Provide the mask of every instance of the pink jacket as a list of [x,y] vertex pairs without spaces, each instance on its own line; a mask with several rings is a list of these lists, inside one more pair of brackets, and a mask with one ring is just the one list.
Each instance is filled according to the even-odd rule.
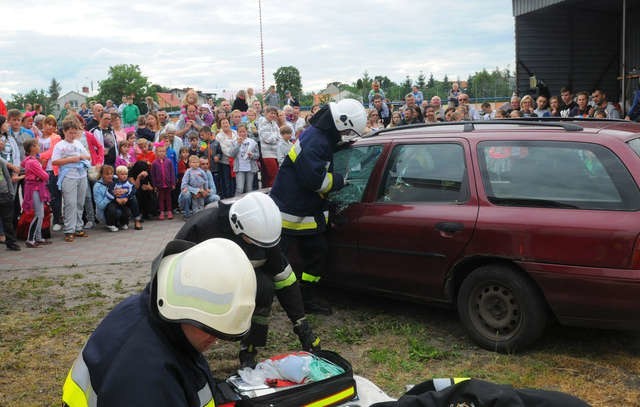
[[38,191],[41,202],[48,202],[50,199],[49,191],[47,185],[49,179],[49,175],[43,168],[40,162],[33,156],[27,156],[21,164],[25,171],[24,197],[22,207],[23,212],[33,210],[33,192]]
[[[49,137],[51,138],[50,145],[49,149],[45,152],[44,152],[39,155],[43,168],[47,168],[47,163],[51,158],[53,150],[56,144],[61,141],[61,137],[57,134],[53,134]],[[57,175],[59,170],[58,166],[52,166],[55,175]]]

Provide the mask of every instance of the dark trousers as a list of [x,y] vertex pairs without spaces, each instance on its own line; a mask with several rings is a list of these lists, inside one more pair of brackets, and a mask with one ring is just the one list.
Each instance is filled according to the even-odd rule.
[[50,205],[53,217],[53,224],[63,224],[62,213],[62,198],[61,193],[57,186],[58,176],[52,171],[46,171],[49,175],[48,188],[50,195]]
[[302,261],[302,270],[295,270],[297,277],[304,283],[316,282],[323,276],[326,265],[326,259],[328,252],[328,245],[324,233],[319,233],[307,235],[294,235],[283,232],[281,238],[282,251],[287,255],[290,249],[296,246]]
[[220,171],[222,180],[221,181],[221,191],[219,191],[219,195],[223,198],[231,197],[235,195],[235,181],[233,177],[232,179],[231,172],[231,167],[227,164],[220,164]]
[[4,231],[5,239],[6,244],[15,244],[17,241],[15,229],[14,224],[14,202],[10,201],[8,202],[0,202],[0,216]]
[[[137,202],[139,210],[143,217],[148,218],[152,216],[156,216],[158,214],[157,203],[157,199],[154,190],[144,190],[140,188],[136,193]],[[135,217],[133,213],[131,214]]]
[[107,226],[122,226],[128,223],[130,215],[130,211],[128,207],[120,205],[115,201],[111,201],[107,206],[104,212]]

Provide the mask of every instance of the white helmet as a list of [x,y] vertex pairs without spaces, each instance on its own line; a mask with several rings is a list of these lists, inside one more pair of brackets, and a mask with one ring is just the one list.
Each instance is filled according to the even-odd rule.
[[367,119],[365,110],[361,102],[354,99],[344,99],[338,102],[330,102],[329,106],[336,129],[340,132],[350,130],[359,135],[363,133],[366,126]]
[[[221,339],[234,340],[240,338],[248,332],[255,306],[256,288],[256,279],[253,267],[242,249],[231,240],[217,238],[204,241],[180,253],[168,255],[161,260],[157,274],[157,298],[156,303],[160,316],[168,321],[191,324]],[[216,259],[216,263],[212,265],[212,259]]]
[[236,235],[245,236],[258,246],[268,248],[279,244],[282,226],[282,220],[279,208],[269,196],[261,192],[251,192],[232,204],[229,211],[229,219],[232,229]]

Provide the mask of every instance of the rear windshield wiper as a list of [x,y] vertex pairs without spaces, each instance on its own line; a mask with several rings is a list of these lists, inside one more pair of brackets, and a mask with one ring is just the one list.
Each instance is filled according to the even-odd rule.
[[529,206],[551,208],[580,209],[578,206],[557,201],[551,200],[540,199],[518,198],[513,198],[507,197],[503,198],[499,197],[489,196],[488,198],[491,203],[499,205],[525,206]]

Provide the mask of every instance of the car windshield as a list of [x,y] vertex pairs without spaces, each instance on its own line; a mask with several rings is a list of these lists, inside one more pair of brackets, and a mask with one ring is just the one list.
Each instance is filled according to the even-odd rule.
[[360,202],[363,196],[371,174],[382,151],[382,145],[372,145],[370,146],[357,146],[344,149],[339,151],[334,154],[334,172],[342,175],[347,182],[344,188],[338,191],[331,192],[329,196],[330,201],[338,205],[340,210],[352,203]]
[[606,210],[638,210],[640,206],[640,193],[636,184],[628,170],[614,153],[603,146],[587,143],[543,141],[523,141],[519,142],[483,142],[478,144],[478,152],[484,186],[489,200],[496,205],[568,208]]

